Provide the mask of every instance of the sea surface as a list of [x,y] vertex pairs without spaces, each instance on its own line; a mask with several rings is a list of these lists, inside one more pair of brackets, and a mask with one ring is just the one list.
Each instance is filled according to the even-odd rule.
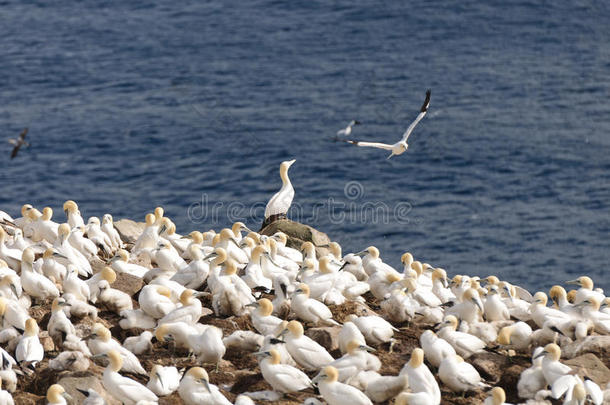
[[[0,1],[0,134],[9,139],[28,126],[31,146],[10,161],[11,145],[0,139],[0,208],[17,217],[22,203],[55,208],[54,220],[65,221],[61,206],[66,199],[76,199],[85,218],[107,214],[139,220],[160,204],[182,232],[224,228],[239,219],[258,230],[266,201],[280,188],[279,165],[282,160],[297,159],[289,172],[296,191],[291,216],[326,232],[348,252],[376,245],[385,261],[399,267],[401,254],[409,250],[420,260],[445,268],[449,274],[495,275],[537,291],[588,273],[601,288],[610,288],[610,2],[592,0],[416,2],[382,0],[336,1],[142,1]],[[406,154],[386,160],[387,152],[332,141],[336,132],[354,118],[363,122],[351,134],[352,139],[394,143],[417,114],[428,88],[433,89],[429,112],[412,134]]]

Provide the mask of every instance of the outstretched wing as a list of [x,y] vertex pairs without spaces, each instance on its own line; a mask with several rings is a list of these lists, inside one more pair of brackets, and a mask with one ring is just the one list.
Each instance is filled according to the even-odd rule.
[[21,146],[21,145],[19,142],[13,149],[11,155],[11,159],[15,158],[16,157]]
[[402,140],[402,142],[406,142],[411,133],[415,127],[419,122],[426,114],[429,106],[431,93],[431,90],[427,90],[425,100],[416,119],[411,123],[403,135]]
[[19,138],[20,141],[24,141],[25,138],[28,132],[28,128],[24,128],[22,132],[20,133]]
[[382,143],[372,142],[366,142],[360,141],[346,140],[346,142],[350,143],[357,146],[378,148],[388,150],[392,150],[393,145],[386,144]]

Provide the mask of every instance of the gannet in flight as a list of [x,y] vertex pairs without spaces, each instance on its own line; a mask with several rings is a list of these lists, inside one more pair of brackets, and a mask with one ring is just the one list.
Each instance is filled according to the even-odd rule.
[[389,159],[395,155],[399,155],[405,152],[408,148],[407,140],[415,127],[426,114],[429,106],[430,100],[431,90],[427,90],[425,100],[416,119],[412,122],[404,133],[402,139],[394,144],[387,144],[375,142],[367,142],[348,140],[345,141],[358,146],[381,148],[381,149],[390,150],[391,152],[387,159]]
[[25,128],[20,134],[18,138],[11,138],[7,141],[13,145],[14,145],[14,147],[11,154],[11,159],[15,158],[17,155],[19,151],[22,146],[28,146],[29,148],[29,143],[25,141],[25,138],[28,132],[28,128]]
[[352,120],[348,125],[346,128],[342,129],[337,132],[337,136],[348,136],[350,135],[352,131],[352,127],[356,125],[360,125],[362,123],[356,120]]
[[294,195],[294,189],[288,176],[288,169],[297,160],[283,161],[280,166],[280,176],[282,180],[282,187],[269,201],[266,206],[265,213],[265,219],[263,223],[263,228],[275,220],[285,217],[286,214],[291,205]]

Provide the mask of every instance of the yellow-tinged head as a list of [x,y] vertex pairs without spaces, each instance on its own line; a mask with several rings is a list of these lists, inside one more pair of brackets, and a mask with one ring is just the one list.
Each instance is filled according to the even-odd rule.
[[185,289],[181,294],[179,298],[182,305],[189,305],[193,296],[194,292],[194,290],[190,289]]
[[22,253],[22,262],[27,263],[31,265],[34,261],[35,255],[34,256],[34,252],[31,248],[27,247],[29,248],[24,249]]
[[236,274],[237,272],[237,265],[235,261],[231,259],[230,259],[226,261],[224,270],[224,274],[227,276],[231,276]]
[[571,291],[567,292],[567,296],[566,297],[569,303],[573,303],[575,302],[575,298],[577,293],[577,290],[569,290]]
[[319,261],[319,269],[320,273],[325,274],[333,273],[329,266],[331,258],[327,256],[326,257],[322,257]]
[[162,324],[157,327],[155,331],[155,335],[156,339],[160,342],[165,342],[165,338],[167,335],[169,331],[168,325],[166,324]]
[[484,280],[488,283],[486,284],[494,285],[498,285],[500,282],[499,278],[497,276],[492,275],[490,276],[489,276]]
[[203,234],[199,231],[193,231],[189,233],[188,238],[192,240],[194,244],[202,244],[204,239]]
[[186,376],[188,376],[195,380],[203,383],[204,382],[208,383],[209,382],[209,378],[208,374],[205,369],[204,369],[200,367],[192,367],[186,372]]
[[263,245],[259,245],[254,247],[251,253],[251,259],[254,263],[258,263],[260,259],[260,258],[266,250],[264,246]]
[[42,212],[42,216],[41,219],[45,221],[50,221],[53,215],[53,212],[52,208],[48,207],[44,207]]
[[171,291],[168,287],[164,286],[157,286],[156,289],[157,293],[168,298],[171,298]]
[[412,254],[408,252],[405,252],[401,257],[401,263],[406,266],[411,266],[414,260]]
[[164,216],[164,209],[160,206],[159,206],[154,209],[154,215],[156,220],[161,220]]
[[549,291],[549,296],[552,300],[556,302],[562,298],[566,299],[567,298],[567,294],[564,288],[558,285],[554,285]]
[[273,349],[272,349],[268,351],[270,358],[269,362],[275,365],[280,364],[281,360],[281,356],[279,352],[277,350]]
[[505,391],[500,387],[494,387],[490,392],[492,400],[493,405],[503,405],[506,399]]
[[1,296],[0,297],[0,317],[2,317],[4,316],[6,312],[7,302],[5,298]]
[[24,335],[29,336],[37,336],[39,332],[39,327],[35,319],[31,318],[30,318],[26,320],[25,324],[25,328]]
[[512,326],[507,326],[502,328],[498,334],[497,341],[500,345],[510,345],[511,343],[511,337],[513,330]]
[[331,253],[336,259],[340,260],[342,256],[342,249],[339,243],[333,241],[329,243],[329,249]]
[[335,367],[331,366],[327,366],[323,368],[318,377],[318,381],[319,380],[325,381],[329,383],[333,383],[338,381],[338,375],[339,375],[338,371]]
[[63,223],[59,225],[58,230],[58,235],[61,237],[66,237],[70,232],[70,227],[68,223]]
[[78,205],[72,200],[67,200],[63,205],[63,209],[66,214],[70,213],[74,213],[78,211]]
[[412,368],[416,368],[422,365],[424,360],[424,351],[420,348],[415,348],[412,352],[411,357],[409,363]]
[[445,318],[442,325],[444,326],[448,326],[455,330],[457,329],[459,323],[457,318],[453,315],[449,315],[445,317]]
[[95,323],[92,332],[91,337],[96,338],[106,342],[110,341],[111,337],[111,333],[110,330],[100,323]]
[[62,403],[62,396],[68,398],[72,398],[66,393],[65,388],[58,384],[53,384],[48,388],[46,398],[49,404],[50,403]]
[[548,343],[544,348],[544,350],[541,354],[547,355],[551,357],[551,359],[558,362],[561,356],[561,350],[559,346],[557,344],[553,343]]
[[546,305],[548,301],[547,295],[543,292],[539,292],[541,291],[535,293],[533,299],[534,299],[533,303],[541,304],[542,305],[546,306]]
[[9,266],[8,265],[5,260],[0,259],[0,268],[4,268]]
[[386,279],[387,283],[392,283],[400,281],[402,278],[401,276],[393,272],[390,272],[386,274]]
[[302,243],[301,248],[300,247],[301,252],[304,252],[308,254],[313,252],[315,251],[315,247],[312,242],[307,241]]
[[155,223],[156,219],[155,215],[151,213],[147,213],[149,214],[146,214],[145,219],[146,226],[151,226]]
[[188,248],[189,253],[192,260],[199,260],[203,259],[203,253],[199,245],[197,244],[191,244]]
[[591,278],[587,276],[581,276],[574,280],[568,282],[568,284],[574,284],[578,285],[582,288],[588,290],[593,290],[593,286],[594,286],[593,282]]
[[582,385],[579,380],[574,387],[573,389],[572,396],[573,398],[578,404],[585,403],[587,393],[583,385]]
[[262,298],[257,302],[258,304],[258,309],[261,316],[268,316],[272,314],[273,310],[273,305],[271,301],[270,300],[266,298]]
[[108,366],[112,371],[117,372],[121,369],[123,364],[123,360],[119,352],[115,350],[111,350],[109,351],[108,351],[107,355],[109,359],[109,364]]
[[304,334],[304,330],[302,324],[295,320],[291,320],[293,321],[289,321],[286,327],[286,329],[296,337],[300,337]]
[[212,263],[216,265],[219,265],[223,263],[227,260],[227,254],[226,250],[220,247],[216,247],[218,248],[215,248],[214,253],[216,257],[213,259]]
[[373,260],[379,258],[380,254],[379,249],[374,246],[368,246],[366,250]]
[[247,228],[243,222],[238,222],[240,221],[236,222],[232,225],[231,229],[235,238],[239,236],[241,231],[243,230],[247,230]]
[[30,204],[23,204],[21,208],[21,213],[22,217],[28,217],[27,213],[33,209],[33,206]]
[[405,292],[409,293],[413,293],[416,290],[417,286],[416,280],[412,278],[404,278],[401,283],[407,291]]
[[306,295],[308,298],[310,295],[310,289],[308,285],[304,283],[301,283],[295,291],[295,293],[300,294],[298,293]]
[[110,267],[106,266],[102,269],[101,274],[101,278],[111,284],[115,282],[117,277],[115,271]]
[[592,308],[594,311],[598,311],[600,309],[601,303],[596,297],[589,297],[582,302],[582,303],[584,306],[588,306]]

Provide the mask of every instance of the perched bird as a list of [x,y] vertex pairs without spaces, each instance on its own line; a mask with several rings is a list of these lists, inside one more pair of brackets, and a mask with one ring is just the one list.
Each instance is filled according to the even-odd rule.
[[150,372],[150,378],[147,387],[158,396],[165,396],[169,395],[178,389],[182,375],[181,374],[176,367],[164,367],[157,364],[153,366]]
[[61,385],[57,384],[53,384],[48,388],[46,397],[48,405],[67,405],[67,400],[71,400],[72,398],[65,390]]
[[106,405],[106,402],[102,396],[94,390],[90,388],[86,390],[81,389],[77,387],[77,391],[79,391],[85,398],[83,402],[82,401],[82,405]]
[[317,383],[320,393],[324,400],[330,405],[341,405],[345,404],[356,405],[372,405],[372,402],[364,393],[353,386],[338,382],[338,372],[333,366],[325,366],[312,381],[313,383]]
[[293,359],[302,367],[306,370],[311,371],[317,370],[331,363],[334,359],[321,345],[304,335],[304,330],[302,324],[297,321],[289,321],[285,330],[281,333],[281,337],[285,335],[286,347]]
[[257,353],[260,360],[260,367],[263,377],[272,387],[276,391],[282,393],[288,393],[301,391],[311,386],[311,381],[307,375],[296,368],[289,365],[280,363],[280,355],[277,350],[271,349],[271,350]]
[[179,384],[178,393],[186,405],[198,405],[202,404],[217,405],[232,405],[228,399],[219,391],[218,387],[209,383],[209,378],[207,373],[202,367],[191,367],[186,373]]
[[33,370],[36,366],[44,357],[44,350],[39,338],[39,326],[33,318],[29,318],[26,322],[25,326],[25,330],[22,337],[20,339],[15,350],[15,357],[18,363],[23,364]]
[[391,151],[391,153],[387,159],[390,159],[392,156],[399,155],[405,152],[408,148],[407,140],[415,127],[426,114],[429,106],[431,91],[427,89],[425,100],[416,119],[411,123],[403,135],[402,139],[394,144],[388,144],[373,142],[367,142],[348,140],[345,141],[354,145],[359,146],[380,148]]
[[443,384],[453,391],[458,392],[470,391],[489,387],[489,385],[485,384],[476,369],[470,364],[465,362],[460,356],[457,355],[453,356],[449,356],[443,359],[439,367],[438,374],[439,379],[443,382]]
[[265,218],[261,229],[277,219],[284,218],[290,207],[294,196],[294,189],[288,176],[288,169],[297,160],[283,161],[280,166],[280,175],[282,182],[282,187],[269,201],[266,206],[264,216]]
[[123,368],[123,359],[117,350],[111,350],[101,355],[109,358],[109,363],[103,373],[102,383],[105,389],[114,397],[126,405],[134,405],[142,400],[156,402],[158,401],[158,397],[146,387],[130,378],[122,376],[117,372]]
[[28,132],[28,128],[24,128],[20,134],[18,138],[11,138],[7,141],[13,145],[14,145],[14,147],[11,153],[11,159],[15,158],[17,155],[21,147],[24,146],[29,147],[30,145],[29,143],[25,141],[25,138]]
[[408,382],[411,392],[415,393],[424,392],[428,394],[432,400],[431,405],[440,405],[441,397],[440,389],[433,375],[424,363],[424,351],[420,348],[415,348],[412,352],[410,360],[405,364],[400,372],[401,375],[407,374],[408,378]]

